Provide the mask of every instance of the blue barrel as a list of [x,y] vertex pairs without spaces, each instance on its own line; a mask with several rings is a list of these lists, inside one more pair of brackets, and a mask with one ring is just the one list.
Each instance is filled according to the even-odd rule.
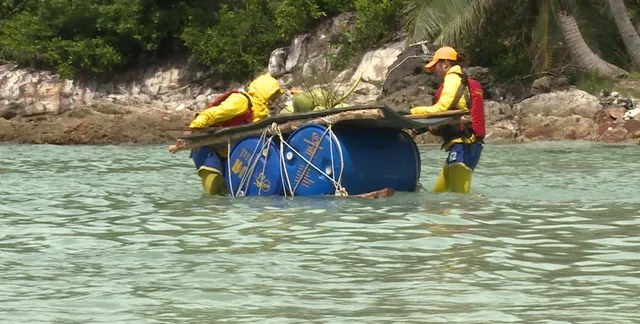
[[259,136],[247,136],[235,144],[231,149],[227,163],[229,163],[228,170],[229,174],[226,178],[227,187],[234,196],[268,196],[281,195],[283,192],[283,185],[281,175],[281,159],[280,154],[279,143],[276,138],[269,142],[267,138],[262,138]]
[[[421,170],[421,158],[415,141],[405,132],[399,129],[381,128],[339,127],[333,126],[332,130],[335,135],[331,137],[326,127],[318,124],[309,124],[299,128],[288,137],[287,142],[291,147],[284,147],[284,161],[289,187],[285,189],[289,195],[292,191],[295,196],[308,196],[334,194],[336,189],[333,180],[341,179],[340,183],[351,196],[390,187],[398,191],[414,192],[418,184]],[[315,168],[309,165],[307,161],[311,162]]]

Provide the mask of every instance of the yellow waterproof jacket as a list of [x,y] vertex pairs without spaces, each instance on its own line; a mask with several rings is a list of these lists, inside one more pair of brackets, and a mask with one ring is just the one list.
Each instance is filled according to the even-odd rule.
[[454,65],[447,72],[444,79],[442,92],[437,102],[431,106],[420,106],[411,108],[411,113],[415,115],[444,111],[448,110],[449,108],[458,109],[462,109],[468,111],[468,104],[464,96],[461,97],[456,106],[450,107],[457,91],[462,82],[460,75],[463,71],[459,65]]
[[[197,117],[190,124],[189,128],[202,128],[211,126],[211,125],[231,119],[246,112],[250,103],[243,94],[237,93],[233,93],[217,106],[208,108],[199,113]],[[265,118],[269,115],[269,110],[267,106],[267,102],[272,95],[282,91],[277,80],[268,74],[264,74],[252,81],[247,88],[247,94],[251,99],[253,114],[253,123]]]
[[[436,112],[445,111],[449,109],[460,109],[469,111],[470,102],[467,102],[464,95],[458,101],[457,105],[451,106],[456,93],[462,82],[461,76],[462,70],[459,65],[453,65],[447,72],[444,79],[442,92],[438,100],[434,105],[428,106],[418,106],[411,109],[411,115],[418,115]],[[472,135],[470,138],[464,137],[454,139],[444,144],[444,149],[448,151],[453,144],[458,143],[472,143],[476,141],[475,135]],[[468,94],[468,89],[466,90]]]

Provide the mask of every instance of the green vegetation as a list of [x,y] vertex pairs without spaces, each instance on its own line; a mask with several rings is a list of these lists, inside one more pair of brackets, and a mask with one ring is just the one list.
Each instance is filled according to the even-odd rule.
[[636,0],[323,0],[73,0],[4,0],[0,8],[0,59],[15,61],[24,66],[57,70],[64,78],[86,73],[100,74],[119,71],[179,53],[191,53],[222,76],[232,79],[242,80],[265,66],[271,51],[276,47],[288,45],[295,34],[307,31],[323,20],[343,12],[355,12],[357,22],[353,28],[345,29],[338,41],[343,47],[341,54],[334,59],[337,65],[343,65],[354,55],[382,43],[403,27],[413,41],[431,39],[460,48],[471,58],[471,64],[489,67],[500,82],[519,76],[547,71],[583,71],[588,81],[592,73],[605,78],[636,71],[640,65],[640,37],[632,29],[640,27],[640,3]]
[[368,46],[381,39],[395,23],[395,16],[401,0],[208,0],[162,1],[158,0],[4,0],[0,9],[0,59],[17,61],[20,65],[57,70],[65,78],[81,73],[102,73],[119,70],[178,53],[193,53],[203,63],[211,67],[221,75],[231,78],[241,79],[265,66],[271,51],[276,47],[288,45],[295,34],[306,31],[321,20],[339,13],[356,10],[358,19],[353,41]]

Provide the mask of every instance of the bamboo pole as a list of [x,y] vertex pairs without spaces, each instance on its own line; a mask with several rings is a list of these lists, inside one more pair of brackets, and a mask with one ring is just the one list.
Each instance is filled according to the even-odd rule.
[[[278,126],[283,134],[289,133],[306,124],[314,123],[319,124],[336,123],[340,121],[370,119],[381,119],[385,117],[382,109],[368,109],[366,110],[361,110],[347,111],[333,115],[316,118],[309,120],[298,120],[286,122]],[[209,137],[199,139],[179,141],[181,142],[169,146],[170,153],[174,153],[185,150],[196,148],[207,145],[226,144],[228,140],[232,143],[249,135],[260,135],[265,129],[255,129],[236,133],[220,135],[219,136],[213,135]]]

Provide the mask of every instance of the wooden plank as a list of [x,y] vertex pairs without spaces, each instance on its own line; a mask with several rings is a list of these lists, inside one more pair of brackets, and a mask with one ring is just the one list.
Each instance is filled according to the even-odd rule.
[[[380,119],[384,118],[384,112],[380,109],[371,109],[367,110],[359,110],[347,111],[333,115],[326,116],[307,120],[296,120],[284,123],[278,126],[283,134],[289,133],[306,124],[312,123],[319,124],[336,123],[342,121],[351,120],[374,119]],[[182,141],[176,144],[169,146],[169,151],[172,153],[195,148],[206,145],[226,144],[228,140],[232,143],[247,136],[254,135],[260,135],[265,130],[261,129],[258,129],[226,135],[209,137],[187,141]]]
[[393,196],[395,194],[395,190],[392,188],[385,188],[383,189],[382,189],[358,195],[351,195],[348,197],[372,198],[375,199],[381,198],[385,198]]

